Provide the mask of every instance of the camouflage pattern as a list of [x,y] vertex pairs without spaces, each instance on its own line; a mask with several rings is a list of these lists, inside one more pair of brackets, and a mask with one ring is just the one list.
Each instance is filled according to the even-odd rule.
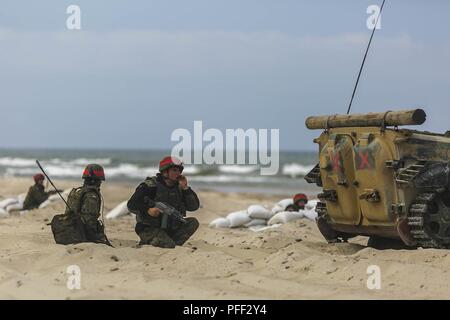
[[190,217],[186,219],[187,223],[182,225],[175,229],[169,229],[165,230],[160,228],[148,226],[143,224],[137,224],[135,230],[141,240],[140,245],[146,244],[164,248],[175,248],[175,246],[182,246],[195,232],[198,229],[199,223],[196,218]]
[[198,228],[198,221],[194,218],[186,218],[188,224],[183,224],[169,216],[167,223],[167,228],[162,229],[162,214],[157,217],[153,217],[148,214],[148,209],[154,207],[156,202],[163,202],[169,204],[181,213],[185,217],[187,211],[196,211],[199,207],[199,200],[195,192],[190,187],[186,190],[182,190],[178,183],[170,187],[165,184],[162,177],[159,173],[157,176],[148,178],[138,186],[135,192],[128,202],[128,209],[136,215],[137,222],[135,231],[139,236],[141,240],[141,244],[148,244],[160,247],[172,248],[176,245],[182,245]]
[[[405,245],[440,248],[450,248],[450,177],[450,139],[449,135],[408,129],[387,128],[383,120],[380,126],[369,126],[374,115],[354,115],[311,117],[308,123],[313,127],[320,127],[326,129],[313,141],[318,144],[318,153],[319,163],[305,176],[305,180],[322,188],[316,208],[318,215],[317,223],[320,231],[329,242],[347,241],[347,239],[360,235],[373,237],[374,241],[380,238],[401,240]],[[400,118],[401,112],[398,116],[398,126],[411,120],[407,117]],[[420,124],[425,117],[419,116]],[[360,121],[360,125],[356,125],[354,121]],[[336,127],[332,126],[332,119]]]
[[[56,242],[63,244],[85,242],[107,243],[103,225],[99,221],[101,206],[101,199],[100,190],[93,186],[84,185],[83,187],[73,189],[70,193],[67,201],[68,205],[66,209],[65,213],[52,221],[52,230],[54,234]],[[58,238],[56,233],[59,233]]]
[[36,184],[30,187],[24,202],[23,209],[25,210],[29,210],[37,208],[44,202],[48,199],[49,195],[49,193],[45,191],[44,186],[43,186],[39,184]]

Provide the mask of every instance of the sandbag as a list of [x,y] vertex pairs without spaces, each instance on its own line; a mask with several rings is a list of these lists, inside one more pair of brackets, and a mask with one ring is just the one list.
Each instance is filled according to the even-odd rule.
[[263,225],[257,226],[253,226],[249,227],[250,230],[254,232],[257,232],[266,230],[276,228],[282,225],[280,224],[274,224],[270,226],[261,226]]
[[248,216],[253,219],[263,219],[267,220],[271,218],[273,215],[273,214],[270,210],[265,207],[261,205],[250,205],[247,210]]
[[231,228],[238,227],[242,226],[251,221],[251,219],[248,215],[246,210],[242,210],[244,211],[239,211],[230,213],[227,217],[230,223],[230,226]]
[[5,199],[1,201],[0,202],[0,208],[5,209],[6,209],[7,206],[18,203],[19,202],[17,198],[8,198],[6,199]]
[[40,209],[45,208],[51,204],[53,202],[49,200],[47,200],[45,201],[44,202],[40,204],[38,208]]
[[23,202],[18,202],[20,203],[12,204],[6,207],[6,211],[9,213],[11,213],[13,211],[19,211],[23,210]]
[[272,225],[276,224],[283,223],[283,224],[291,221],[303,218],[304,216],[302,212],[294,212],[282,211],[284,212],[280,212],[275,215],[268,221],[267,225]]
[[221,217],[212,221],[209,225],[209,227],[216,228],[229,228],[230,226],[230,222],[228,219]]
[[282,208],[282,211],[285,211],[288,206],[293,204],[293,199],[291,198],[286,198],[288,199],[284,199],[278,202],[277,205]]
[[244,226],[248,228],[254,226],[267,226],[267,220],[265,219],[252,219],[252,220],[244,225]]
[[284,210],[280,205],[276,204],[272,207],[271,212],[272,210],[272,216],[277,213],[280,212],[284,211]]
[[76,219],[71,219],[66,215],[60,214],[54,216],[51,222],[51,229],[56,243],[65,245],[79,243],[87,241],[81,221]]
[[309,200],[307,204],[305,205],[305,209],[308,210],[313,210],[315,209],[317,204],[320,201],[316,199],[312,200]]
[[113,219],[130,214],[130,213],[127,206],[127,201],[123,201],[112,210],[111,211],[107,213],[106,218],[109,219]]
[[315,213],[315,210],[305,210],[300,213],[303,213],[304,217],[310,220],[315,221],[318,215],[316,211]]

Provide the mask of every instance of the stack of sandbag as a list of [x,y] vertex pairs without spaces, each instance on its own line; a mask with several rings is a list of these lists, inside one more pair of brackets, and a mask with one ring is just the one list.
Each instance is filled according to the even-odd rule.
[[129,215],[130,213],[127,207],[127,201],[123,201],[113,209],[106,214],[106,218],[109,219],[115,219],[124,216]]
[[27,194],[21,194],[16,197],[7,198],[1,201],[0,202],[0,217],[7,217],[13,211],[19,211],[23,209],[23,203],[25,199],[26,195]]
[[235,228],[239,227],[244,228],[248,228],[253,231],[259,231],[267,229],[267,226],[274,227],[298,219],[307,218],[314,221],[317,215],[314,210],[317,202],[316,200],[312,200],[308,207],[298,212],[294,212],[286,211],[286,208],[294,203],[292,199],[283,199],[277,203],[270,209],[265,206],[259,205],[252,205],[247,208],[247,210],[243,210],[230,213],[224,218],[218,218],[211,222],[209,226],[215,228]]

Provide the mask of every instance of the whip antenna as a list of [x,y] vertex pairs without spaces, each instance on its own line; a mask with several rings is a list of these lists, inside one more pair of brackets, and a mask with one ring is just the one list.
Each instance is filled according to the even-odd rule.
[[378,13],[377,18],[370,38],[365,53],[359,72],[353,91],[349,105],[347,110],[347,114],[349,114],[351,109],[352,104],[358,85],[366,59],[372,40],[378,23],[380,17],[386,0],[383,0],[380,10],[379,15]]

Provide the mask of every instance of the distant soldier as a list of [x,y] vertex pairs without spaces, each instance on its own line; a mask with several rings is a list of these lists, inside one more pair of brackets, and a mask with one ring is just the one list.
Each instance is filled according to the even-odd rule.
[[104,168],[97,164],[89,164],[84,171],[82,177],[85,183],[81,187],[72,189],[67,200],[67,205],[64,215],[56,215],[53,219],[51,225],[56,243],[61,244],[72,244],[84,242],[88,242],[101,243],[111,245],[105,235],[103,223],[98,220],[102,209],[102,197],[100,191],[101,182],[105,180]]
[[293,204],[288,206],[286,209],[286,211],[293,211],[297,212],[300,210],[304,210],[306,205],[308,201],[308,199],[306,195],[302,193],[298,193],[300,194],[296,194],[293,199]]
[[45,176],[42,174],[37,174],[33,176],[35,184],[29,188],[27,195],[24,201],[23,210],[30,210],[38,208],[44,202],[48,199],[50,195],[55,192],[46,192],[44,185]]
[[184,218],[186,215],[186,211],[196,211],[199,207],[199,200],[196,194],[188,185],[187,179],[181,174],[184,168],[180,160],[170,156],[162,159],[159,165],[159,169],[160,173],[153,177],[149,177],[137,187],[135,192],[128,202],[128,209],[135,214],[137,223],[135,229],[136,232],[140,238],[140,245],[146,244],[166,248],[173,248],[177,245],[181,246],[192,236],[199,226],[198,220],[192,217],[185,218],[186,223],[184,224],[175,219],[171,216],[166,217],[167,221],[164,223],[163,215],[161,210],[155,207],[155,202],[163,202],[175,208]]

